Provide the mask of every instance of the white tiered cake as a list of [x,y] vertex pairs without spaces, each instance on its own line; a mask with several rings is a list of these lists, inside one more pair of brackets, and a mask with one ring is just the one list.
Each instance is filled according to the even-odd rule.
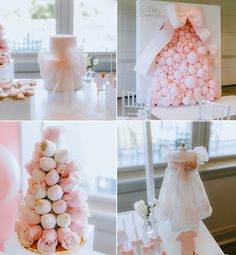
[[78,48],[77,37],[72,35],[59,34],[50,37],[49,46],[49,52],[40,52],[38,58],[40,69],[41,76],[44,81],[44,85],[47,90],[58,92],[71,91],[76,90],[81,88],[83,83],[82,79],[86,71],[86,59],[82,49]]

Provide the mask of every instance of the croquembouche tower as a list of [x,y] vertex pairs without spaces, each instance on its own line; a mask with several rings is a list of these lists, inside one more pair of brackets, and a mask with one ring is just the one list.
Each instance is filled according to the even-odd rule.
[[28,182],[28,188],[27,193],[24,198],[24,202],[20,206],[20,218],[15,227],[19,241],[26,249],[42,254],[55,254],[78,250],[85,242],[85,233],[88,226],[88,215],[89,213],[86,194],[80,186],[80,173],[75,162],[71,160],[70,151],[60,148],[60,143],[61,129],[49,127],[44,131],[43,138],[41,142],[36,143],[32,160],[28,163],[26,167],[30,175]]

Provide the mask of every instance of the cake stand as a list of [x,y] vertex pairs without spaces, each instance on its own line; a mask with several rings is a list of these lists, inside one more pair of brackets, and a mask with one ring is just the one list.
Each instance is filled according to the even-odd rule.
[[[16,234],[14,234],[11,238],[6,241],[4,245],[4,255],[11,255],[15,254],[20,255],[33,255],[37,254],[24,248],[19,242]],[[93,225],[89,225],[87,234],[86,241],[85,245],[76,251],[67,253],[62,253],[60,254],[77,255],[82,255],[86,254],[87,255],[93,255],[97,254],[97,253],[93,251],[94,241],[94,227]],[[56,253],[54,254],[50,254],[52,255],[56,255]]]

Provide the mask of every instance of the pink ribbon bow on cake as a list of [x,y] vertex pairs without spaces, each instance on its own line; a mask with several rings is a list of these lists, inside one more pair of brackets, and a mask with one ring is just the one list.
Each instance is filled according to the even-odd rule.
[[63,59],[59,59],[49,53],[43,52],[38,53],[38,60],[40,68],[40,72],[41,76],[45,83],[45,87],[50,90],[53,90],[57,92],[68,91],[73,91],[75,88],[75,84],[78,88],[78,84],[82,84],[82,79],[86,72],[86,59],[81,48],[72,48],[74,47],[68,49],[66,54]]
[[144,76],[149,75],[155,63],[155,58],[171,40],[173,36],[175,30],[184,26],[187,21],[190,21],[194,29],[206,47],[212,55],[215,61],[218,51],[217,45],[213,41],[212,35],[209,29],[206,27],[202,11],[200,7],[178,4],[170,4],[166,6],[167,12],[167,19],[165,23],[161,28],[156,34],[155,38],[145,47],[138,60],[135,69],[135,71]]

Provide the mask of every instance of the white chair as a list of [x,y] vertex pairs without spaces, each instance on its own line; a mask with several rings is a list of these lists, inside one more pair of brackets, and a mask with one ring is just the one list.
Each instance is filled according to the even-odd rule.
[[150,101],[148,97],[145,101],[145,97],[141,96],[138,96],[138,101],[137,98],[136,92],[132,91],[123,91],[122,94],[122,117],[127,117],[132,119],[136,119],[145,120],[150,119],[151,111],[151,99]]
[[230,105],[219,103],[212,102],[204,100],[203,99],[200,103],[199,114],[199,120],[207,121],[216,120],[229,120],[230,118]]

